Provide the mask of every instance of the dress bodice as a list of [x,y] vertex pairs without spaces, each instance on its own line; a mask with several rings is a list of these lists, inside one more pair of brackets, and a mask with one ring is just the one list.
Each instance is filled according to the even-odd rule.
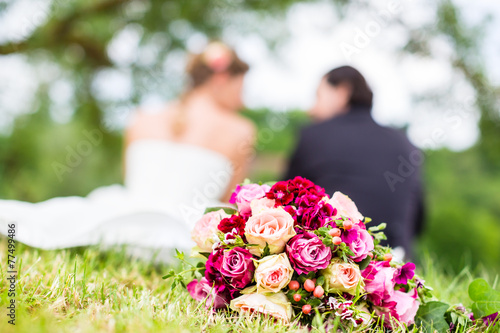
[[139,140],[134,142],[128,147],[126,155],[126,170],[125,185],[130,194],[145,199],[166,200],[172,203],[187,203],[191,205],[203,205],[220,200],[226,191],[233,173],[232,166],[228,158],[214,151],[194,145],[171,142],[163,140]]

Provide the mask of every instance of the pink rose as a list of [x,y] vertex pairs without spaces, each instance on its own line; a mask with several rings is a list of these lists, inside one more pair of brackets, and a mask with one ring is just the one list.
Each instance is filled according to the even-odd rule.
[[255,271],[255,278],[257,286],[257,292],[278,292],[288,285],[291,280],[293,274],[293,270],[285,253],[267,256],[260,260],[256,261],[257,267]]
[[192,240],[197,244],[201,252],[212,252],[212,246],[215,242],[214,237],[218,229],[218,225],[222,219],[231,217],[227,214],[221,208],[220,210],[207,213],[196,223],[191,233]]
[[250,204],[251,208],[251,213],[254,215],[262,212],[267,209],[274,208],[275,206],[275,200],[264,197],[265,198],[256,199],[252,200]]
[[256,312],[272,316],[287,322],[291,320],[293,312],[291,304],[283,292],[279,292],[271,295],[265,295],[256,293],[243,295],[231,301],[230,308],[241,313],[250,313]]
[[391,319],[392,318],[400,322],[410,325],[414,323],[414,319],[420,304],[417,300],[418,294],[416,289],[414,289],[408,293],[399,290],[394,292],[391,297],[387,299],[379,306],[374,307],[376,315],[381,318],[385,327],[390,328],[394,328]]
[[362,293],[364,284],[358,265],[345,262],[338,258],[334,258],[326,269],[322,271],[322,274],[325,278],[325,289],[328,293],[341,292],[349,293],[355,295],[358,284]]
[[294,220],[291,215],[282,208],[278,208],[268,209],[258,214],[251,216],[246,223],[245,228],[245,234],[248,244],[254,244],[258,245],[249,247],[250,252],[255,255],[260,257],[267,243],[271,254],[282,253],[288,240],[297,234],[294,229]]
[[236,247],[228,251],[225,251],[223,257],[220,271],[232,287],[241,289],[247,286],[252,280],[255,268],[251,253],[247,250],[239,247]]
[[396,269],[390,266],[389,262],[385,261],[373,261],[363,270],[362,274],[365,282],[365,289],[368,294],[368,297],[375,305],[380,306],[384,300],[386,300],[392,297],[394,293],[395,281],[395,275]]
[[391,298],[388,299],[387,302],[396,302],[395,310],[399,318],[397,318],[399,321],[410,325],[414,323],[414,319],[417,312],[420,304],[418,300],[417,301],[418,294],[416,289],[412,289],[414,290],[407,293],[402,291],[395,291]]
[[270,190],[270,186],[267,185],[249,184],[248,185],[238,186],[235,191],[232,195],[229,202],[237,205],[239,212],[244,216],[249,216],[251,213],[251,208],[250,203],[255,199],[259,199],[265,197],[266,193]]
[[354,254],[351,258],[356,262],[359,262],[366,258],[369,252],[370,252],[374,249],[374,245],[373,238],[365,229],[361,228],[358,224],[354,224],[351,230],[345,230],[342,236],[342,241],[346,243],[351,250],[352,250]]
[[191,281],[186,287],[191,296],[197,301],[201,301],[206,300],[206,307],[209,308],[213,306],[215,309],[227,307],[228,303],[228,297],[223,297],[228,295],[218,295],[215,288],[210,285],[206,278],[202,278],[200,281],[196,280]]
[[340,215],[351,219],[352,221],[357,222],[364,219],[363,215],[359,212],[354,202],[347,196],[337,191],[333,195],[329,202],[330,205],[337,210],[337,214],[333,218],[340,218]]
[[286,247],[286,251],[295,270],[299,275],[317,271],[321,269],[325,269],[329,264],[332,256],[331,249],[323,244],[323,243],[319,237],[312,233],[304,232],[305,233],[300,233],[292,238],[288,243]]

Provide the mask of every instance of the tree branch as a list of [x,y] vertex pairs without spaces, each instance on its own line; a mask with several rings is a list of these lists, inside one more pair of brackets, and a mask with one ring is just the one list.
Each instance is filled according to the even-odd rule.
[[10,43],[2,45],[0,45],[0,55],[7,55],[9,54],[22,52],[28,49],[29,48],[27,43],[25,42],[21,42],[17,43]]
[[[0,55],[6,55],[16,53],[20,53],[39,48],[49,48],[54,45],[51,41],[58,42],[71,42],[79,44],[85,51],[87,55],[95,60],[100,64],[105,65],[110,64],[105,51],[106,46],[94,41],[90,38],[82,37],[76,37],[71,33],[74,24],[79,20],[93,14],[106,12],[131,1],[129,0],[109,0],[100,2],[82,9],[78,9],[64,18],[59,20],[55,19],[40,27],[26,40],[21,42],[15,43],[10,42],[6,44],[0,45]],[[41,40],[50,41],[45,44],[33,43],[34,36],[49,36],[49,38],[36,38]]]

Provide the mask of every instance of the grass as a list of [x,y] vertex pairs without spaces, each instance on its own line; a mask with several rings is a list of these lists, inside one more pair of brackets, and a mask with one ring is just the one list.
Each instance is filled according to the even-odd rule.
[[[262,316],[246,317],[233,316],[228,318],[222,314],[210,314],[192,300],[185,291],[178,289],[170,292],[169,283],[161,278],[172,266],[130,259],[123,250],[101,251],[96,247],[54,251],[42,251],[17,244],[17,268],[21,273],[18,278],[16,301],[17,309],[15,327],[9,324],[5,306],[9,303],[7,277],[7,241],[2,237],[0,244],[0,332],[210,332],[309,332],[305,329],[292,324],[287,326],[268,320]],[[434,289],[437,297],[451,303],[461,303],[470,307],[470,301],[467,292],[467,285],[475,278],[481,276],[498,289],[498,278],[484,270],[478,273],[464,269],[460,274],[452,276],[435,267],[431,259],[425,257],[419,272]]]

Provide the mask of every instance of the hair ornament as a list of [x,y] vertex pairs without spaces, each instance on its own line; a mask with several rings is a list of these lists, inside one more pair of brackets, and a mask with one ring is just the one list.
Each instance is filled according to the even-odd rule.
[[233,56],[230,48],[224,44],[220,42],[211,42],[206,48],[202,55],[203,62],[215,73],[223,72],[227,70],[231,64],[233,60]]

